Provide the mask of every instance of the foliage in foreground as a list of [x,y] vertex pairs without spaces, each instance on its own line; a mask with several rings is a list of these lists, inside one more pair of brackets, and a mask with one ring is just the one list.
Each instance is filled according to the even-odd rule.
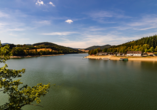
[[22,72],[23,74],[25,71],[25,69],[20,70],[16,70],[8,69],[8,67],[5,61],[9,59],[11,54],[9,48],[9,46],[6,46],[2,47],[0,42],[0,63],[2,63],[5,65],[2,67],[0,67],[0,92],[2,92],[8,95],[9,97],[8,103],[5,104],[0,106],[0,110],[21,110],[22,107],[26,105],[31,105],[35,100],[38,104],[39,103],[41,102],[40,97],[46,95],[48,92],[49,87],[50,89],[50,84],[45,85],[41,84],[41,83],[36,86],[31,87],[27,85],[22,85],[22,87],[19,85],[23,84],[19,79],[17,80],[13,80],[14,78],[18,78],[22,76]]

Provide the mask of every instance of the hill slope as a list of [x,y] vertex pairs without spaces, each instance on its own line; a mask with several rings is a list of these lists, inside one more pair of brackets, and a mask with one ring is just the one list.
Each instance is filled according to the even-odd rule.
[[21,45],[17,44],[19,45],[9,44],[13,57],[14,56],[22,56],[33,55],[31,56],[36,55],[45,55],[58,54],[62,54],[77,53],[82,53],[82,52],[76,49],[74,49],[67,47],[63,46],[48,42],[39,42],[41,43],[36,43],[32,45],[30,43],[29,45],[27,44]]
[[107,45],[99,46],[92,46],[85,49],[86,50],[91,50],[99,48],[102,49],[106,48],[110,48],[112,46],[108,44]]
[[157,52],[157,35],[153,35],[155,36],[144,37],[140,39],[133,41],[132,41],[125,43],[115,46],[111,46],[110,48],[106,49],[104,49],[104,51],[109,52],[113,52],[126,53],[128,51],[135,51],[150,52]]
[[[157,35],[153,35],[155,36],[144,37],[140,39],[133,41],[132,41],[118,45],[114,46],[110,46],[109,48],[105,48],[101,50],[104,52],[119,53],[127,53],[127,51],[135,51],[150,52],[157,52]],[[95,54],[99,52],[98,50],[94,50],[94,49],[90,51],[89,54]]]
[[132,41],[118,45],[117,46],[117,47],[122,46],[128,46],[126,47],[137,45],[142,45],[147,44],[151,47],[154,47],[154,49],[157,45],[157,35],[153,35],[155,36],[144,37],[140,39],[133,41]]
[[64,53],[79,53],[80,51],[76,49],[74,49],[67,47],[59,45],[49,42],[39,42],[41,43],[36,43],[32,45],[35,46],[38,48],[51,48],[52,50],[61,51]]

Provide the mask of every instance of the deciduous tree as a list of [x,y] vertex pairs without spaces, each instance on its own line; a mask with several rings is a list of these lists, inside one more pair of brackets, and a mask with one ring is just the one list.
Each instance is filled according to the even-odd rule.
[[[31,87],[27,85],[22,85],[23,83],[19,80],[21,79],[15,80],[14,79],[14,78],[18,78],[22,76],[22,72],[23,74],[25,71],[25,69],[17,70],[8,69],[8,66],[5,61],[9,59],[11,54],[9,48],[9,46],[6,46],[2,47],[0,42],[0,63],[4,63],[4,66],[2,67],[0,67],[0,92],[4,92],[3,93],[8,95],[9,97],[8,103],[5,104],[0,106],[0,110],[21,110],[22,107],[26,105],[31,105],[35,100],[38,104],[39,103],[41,102],[40,97],[45,95],[47,94],[50,87],[50,84],[44,85],[40,83],[35,86]],[[22,86],[22,87],[20,86],[21,84]]]

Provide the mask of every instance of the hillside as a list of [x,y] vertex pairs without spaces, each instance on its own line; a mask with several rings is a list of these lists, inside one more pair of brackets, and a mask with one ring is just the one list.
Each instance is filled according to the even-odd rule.
[[81,52],[77,49],[74,49],[67,47],[59,45],[53,43],[47,42],[39,42],[41,43],[37,43],[33,44],[34,47],[41,48],[51,48],[52,50],[61,51],[64,53],[77,53]]
[[99,46],[92,46],[85,49],[86,50],[91,50],[99,48],[102,49],[106,48],[110,48],[112,46],[108,44],[107,45]]
[[[20,56],[35,55],[44,55],[59,54],[63,54],[76,53],[80,53],[82,52],[76,49],[74,49],[67,47],[63,46],[48,42],[39,42],[41,43],[36,43],[32,45],[30,44],[19,45],[18,43],[18,45],[12,44],[8,44],[10,47],[11,53],[15,56]],[[6,45],[5,43],[3,46]]]
[[[115,46],[110,46],[112,47],[102,49],[103,52],[119,53],[126,53],[128,51],[135,51],[150,52],[157,52],[157,35],[153,35],[155,36],[144,37],[140,39],[133,41],[128,42]],[[94,49],[90,51],[89,54],[95,54],[100,51],[96,50],[94,50]]]
[[157,35],[153,35],[155,36],[144,37],[140,39],[133,41],[132,41],[118,45],[117,46],[117,47],[122,46],[127,46],[128,47],[136,45],[142,45],[147,44],[151,47],[154,47],[154,49],[157,45]]

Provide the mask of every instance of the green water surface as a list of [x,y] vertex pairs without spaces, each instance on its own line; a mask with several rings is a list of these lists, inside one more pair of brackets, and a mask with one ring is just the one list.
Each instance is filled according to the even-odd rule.
[[[83,59],[84,56],[87,56],[87,54],[70,54],[61,56],[39,57],[33,58],[15,59],[10,59],[7,63],[11,69],[20,69],[25,68],[26,70],[25,74],[21,77],[21,81],[25,84],[32,86],[38,83],[48,84],[46,83],[56,84],[56,86],[51,86],[49,93],[44,97],[41,98],[42,102],[39,104],[44,107],[33,106],[29,105],[22,108],[24,110],[157,110],[157,62],[152,62],[130,61],[126,62],[122,61],[113,61],[97,60]],[[0,92],[0,106],[8,100],[7,96]]]

